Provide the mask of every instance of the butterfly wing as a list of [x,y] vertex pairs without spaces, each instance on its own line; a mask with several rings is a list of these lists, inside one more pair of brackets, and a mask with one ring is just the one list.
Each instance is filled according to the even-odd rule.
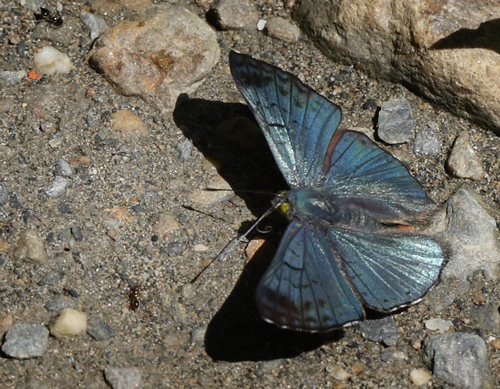
[[322,188],[338,197],[338,201],[344,206],[355,206],[362,209],[380,221],[390,221],[396,223],[407,223],[424,217],[433,204],[428,198],[420,185],[410,174],[404,165],[394,157],[377,146],[363,134],[352,131],[337,131],[331,140],[326,153],[322,169]]
[[275,257],[257,287],[256,296],[257,307],[260,314],[265,320],[285,328],[313,332],[329,330],[349,322],[363,319],[364,313],[360,303],[339,267],[337,261],[325,235],[317,230],[294,219],[288,227],[282,239]]
[[437,281],[444,258],[442,248],[434,241],[428,237],[415,235],[407,235],[383,232],[375,233],[339,228],[329,228],[327,234],[328,240],[342,259],[343,269],[360,297],[364,300],[364,305],[379,311],[387,311],[416,302],[423,297],[432,285]]
[[332,137],[336,130],[341,119],[341,113],[340,108],[301,82],[293,75],[267,63],[255,59],[249,56],[231,51],[229,55],[230,69],[236,84],[255,116],[264,134],[276,161],[281,171],[290,187],[295,187],[312,185],[317,182],[328,146]]

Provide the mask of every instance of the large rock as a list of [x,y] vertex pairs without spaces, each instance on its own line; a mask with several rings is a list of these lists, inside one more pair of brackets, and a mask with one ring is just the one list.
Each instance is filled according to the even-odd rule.
[[337,0],[303,0],[294,8],[294,16],[300,23],[303,29],[322,49],[331,58],[356,65],[375,76],[399,82],[458,115],[500,132],[500,22],[500,5],[497,1],[481,2],[472,2],[468,0],[445,0],[441,1],[421,0],[359,0],[354,2]]
[[122,94],[139,96],[162,112],[171,112],[175,106],[176,100],[181,93],[193,93],[220,58],[220,51],[217,41],[216,33],[196,15],[185,9],[177,6],[163,5],[148,8],[134,21],[123,22],[107,30],[97,40],[90,59],[91,66],[103,73],[107,80]]

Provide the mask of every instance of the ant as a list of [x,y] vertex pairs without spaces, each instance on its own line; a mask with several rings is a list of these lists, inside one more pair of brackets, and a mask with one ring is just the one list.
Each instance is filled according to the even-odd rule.
[[141,291],[140,286],[137,284],[130,288],[129,298],[130,300],[130,308],[135,311],[140,307],[139,295]]
[[61,27],[63,23],[63,20],[60,13],[56,10],[52,12],[45,8],[41,7],[40,8],[40,13],[35,13],[35,16],[36,20],[40,21],[44,21],[54,26],[55,27]]

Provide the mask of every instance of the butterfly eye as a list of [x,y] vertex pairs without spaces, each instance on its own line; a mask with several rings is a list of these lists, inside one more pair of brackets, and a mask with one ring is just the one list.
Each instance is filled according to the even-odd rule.
[[279,207],[279,211],[286,215],[287,215],[291,208],[291,207],[290,203],[286,202],[283,202]]

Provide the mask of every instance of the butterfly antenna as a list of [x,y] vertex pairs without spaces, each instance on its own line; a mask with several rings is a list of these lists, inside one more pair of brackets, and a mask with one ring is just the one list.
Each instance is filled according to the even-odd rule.
[[207,264],[189,283],[195,283],[202,274],[217,260],[224,260],[230,252],[250,234],[258,225],[262,220],[277,209],[281,205],[282,201],[277,202],[262,215],[258,218],[256,222],[242,235],[238,238],[227,244],[218,255]]

